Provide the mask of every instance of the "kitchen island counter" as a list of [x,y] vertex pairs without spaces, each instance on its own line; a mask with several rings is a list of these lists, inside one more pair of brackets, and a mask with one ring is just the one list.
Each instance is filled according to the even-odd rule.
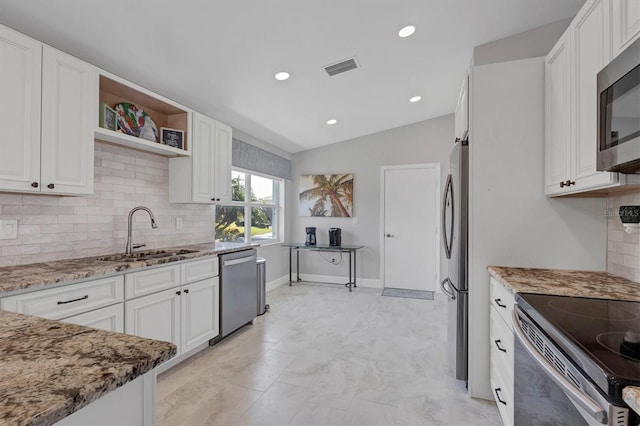
[[102,256],[72,259],[23,265],[10,266],[0,268],[0,292],[5,295],[34,287],[44,286],[84,279],[125,272],[132,272],[139,269],[174,262],[244,250],[258,246],[254,244],[232,243],[217,243],[217,242],[158,249],[169,251],[189,250],[194,252],[152,259],[131,261],[113,260],[100,260]]
[[31,316],[0,311],[0,412],[0,423],[33,425],[50,424],[57,422],[95,401],[106,394],[128,383],[150,371],[176,354],[176,346],[170,343],[147,339],[125,334],[110,332]]
[[640,302],[640,283],[636,282],[604,272],[592,271],[560,270],[491,266],[487,268],[491,276],[492,276],[513,293],[531,293],[593,298],[631,301]]

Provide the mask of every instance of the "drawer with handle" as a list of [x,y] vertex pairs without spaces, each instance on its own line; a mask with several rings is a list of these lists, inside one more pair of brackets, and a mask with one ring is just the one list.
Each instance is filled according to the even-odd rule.
[[130,299],[172,288],[180,285],[180,265],[165,266],[131,273],[125,275],[126,291],[126,298]]
[[499,366],[497,366],[492,359],[490,369],[490,380],[491,390],[503,424],[506,426],[514,424],[514,410],[513,403],[514,397],[513,386],[501,373]]
[[185,263],[181,264],[182,284],[186,284],[217,276],[219,274],[218,267],[219,262],[217,256]]
[[509,383],[513,383],[514,379],[514,336],[512,331],[504,322],[494,307],[490,307],[490,352],[491,358],[504,374],[505,378]]
[[515,297],[513,293],[492,277],[490,280],[490,302],[491,304],[509,327],[512,331],[511,319],[513,308],[515,304]]
[[0,299],[0,306],[3,310],[37,316],[50,319],[60,319],[124,301],[124,284],[122,275],[100,279],[56,288],[31,292]]

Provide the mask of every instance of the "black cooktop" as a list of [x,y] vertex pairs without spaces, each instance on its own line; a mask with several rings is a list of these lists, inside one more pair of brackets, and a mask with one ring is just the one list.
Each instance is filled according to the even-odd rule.
[[576,297],[518,293],[515,301],[521,308],[560,348],[582,371],[608,395],[619,398],[623,387],[629,385],[640,385],[640,302],[583,298]]

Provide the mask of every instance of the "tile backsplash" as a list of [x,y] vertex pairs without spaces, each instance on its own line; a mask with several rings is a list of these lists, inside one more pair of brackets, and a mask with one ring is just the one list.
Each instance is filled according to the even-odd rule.
[[618,215],[619,207],[623,205],[640,205],[640,191],[618,194],[609,197],[607,201],[607,271],[612,274],[624,277],[640,283],[640,234],[628,234],[624,232],[623,226]]
[[[133,239],[134,244],[145,243],[146,249],[214,241],[214,206],[206,205],[169,203],[169,159],[161,156],[96,142],[95,149],[95,173],[94,196],[78,197],[0,193],[0,219],[18,219],[18,239],[0,240],[0,266],[16,265],[106,254],[124,252],[127,236],[127,217],[130,210],[139,205],[149,207],[153,212],[158,224],[158,229],[151,229],[149,216],[143,211],[134,214]],[[176,229],[176,217],[183,218],[183,229]]]

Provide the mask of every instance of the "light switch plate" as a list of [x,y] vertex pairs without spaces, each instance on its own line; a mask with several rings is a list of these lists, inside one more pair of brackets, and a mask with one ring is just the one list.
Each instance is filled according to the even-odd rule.
[[180,230],[181,229],[183,228],[183,221],[182,217],[176,217],[176,229]]
[[4,240],[17,239],[18,220],[0,220],[0,239]]

